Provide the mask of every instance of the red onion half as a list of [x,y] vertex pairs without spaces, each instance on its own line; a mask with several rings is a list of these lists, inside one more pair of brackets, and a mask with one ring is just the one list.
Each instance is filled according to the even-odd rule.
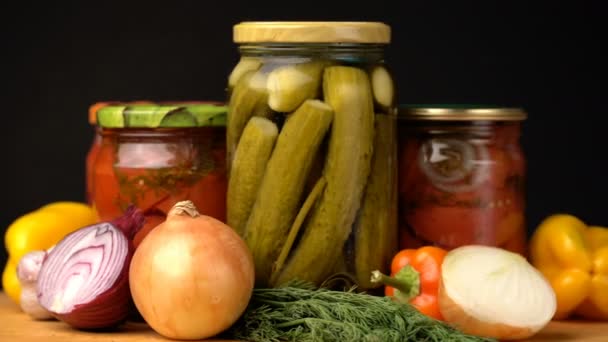
[[94,329],[111,327],[123,322],[129,314],[131,299],[128,281],[128,270],[133,251],[132,237],[143,226],[144,216],[140,210],[131,205],[123,216],[112,222],[104,222],[82,228],[64,237],[50,252],[42,265],[37,282],[37,294],[40,304],[58,319],[76,328],[83,329]]

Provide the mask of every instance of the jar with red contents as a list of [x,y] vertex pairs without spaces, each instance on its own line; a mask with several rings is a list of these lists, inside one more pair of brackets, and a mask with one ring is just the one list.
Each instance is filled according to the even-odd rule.
[[224,221],[226,213],[226,190],[227,186],[225,142],[226,106],[213,102],[181,102],[165,103],[117,103],[100,106],[96,113],[97,139],[90,151],[91,164],[87,187],[92,203],[102,221],[108,221],[122,215],[127,207],[132,204],[141,209],[146,217],[146,226],[154,226],[162,222],[170,208],[179,201],[191,200],[201,213]]
[[97,125],[97,111],[102,108],[109,105],[118,105],[122,103],[123,105],[132,104],[152,104],[151,101],[142,100],[140,101],[123,102],[113,101],[105,101],[93,103],[89,108],[88,115],[88,121],[92,128],[94,129],[92,142],[86,156],[85,163],[86,202],[91,205],[93,204],[92,188],[93,182],[93,173],[94,171],[93,166],[100,148],[102,139],[100,129]]
[[86,198],[86,202],[91,205],[93,201],[92,195],[93,173],[93,166],[101,145],[101,136],[97,127],[97,119],[96,114],[98,109],[103,108],[111,103],[105,102],[98,102],[93,104],[89,107],[88,116],[88,122],[94,129],[92,142],[86,156],[85,163],[85,168]]
[[404,106],[400,109],[399,140],[399,219],[401,248],[435,245],[449,250],[462,245],[477,244],[495,246],[526,255],[525,202],[524,184],[526,173],[526,160],[520,144],[521,124],[527,116],[523,110],[516,108],[492,108],[456,106]]

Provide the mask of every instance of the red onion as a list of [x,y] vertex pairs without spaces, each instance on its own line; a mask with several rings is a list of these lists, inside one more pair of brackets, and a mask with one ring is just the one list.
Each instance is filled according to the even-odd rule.
[[37,294],[40,304],[58,319],[76,328],[86,329],[109,328],[125,321],[129,313],[131,298],[128,281],[128,270],[133,251],[132,237],[143,226],[144,220],[143,212],[131,205],[123,216],[111,222],[104,222],[82,228],[64,237],[48,255],[41,268],[37,284]]

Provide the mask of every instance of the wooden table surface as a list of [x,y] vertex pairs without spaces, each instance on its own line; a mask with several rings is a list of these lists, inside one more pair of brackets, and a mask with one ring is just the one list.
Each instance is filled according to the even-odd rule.
[[[0,342],[9,342],[15,341],[24,342],[82,342],[97,341],[120,342],[169,341],[157,334],[145,324],[130,323],[124,324],[117,332],[84,332],[75,330],[58,321],[34,321],[21,311],[4,293],[0,292]],[[608,323],[580,322],[552,322],[544,329],[527,342],[571,341],[608,342]],[[214,340],[206,340],[210,342]]]

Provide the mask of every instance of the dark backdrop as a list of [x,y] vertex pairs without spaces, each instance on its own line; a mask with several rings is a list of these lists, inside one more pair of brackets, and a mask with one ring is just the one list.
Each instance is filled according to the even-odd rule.
[[[68,6],[52,6],[50,2],[22,2],[1,5],[2,91],[0,144],[2,153],[2,190],[0,216],[0,234],[17,217],[46,203],[59,200],[84,200],[84,159],[91,142],[92,131],[87,122],[87,106],[101,100],[223,100],[227,74],[238,59],[237,47],[232,43],[232,25],[244,20],[353,20],[384,21],[393,28],[393,42],[386,52],[387,62],[393,68],[401,103],[480,103],[520,106],[528,111],[529,117],[524,126],[522,142],[528,159],[528,224],[531,231],[545,215],[561,211],[575,214],[590,223],[608,225],[605,213],[608,184],[604,159],[606,154],[605,127],[600,121],[606,114],[600,93],[605,94],[605,79],[599,76],[605,57],[600,54],[600,46],[606,44],[606,37],[600,34],[601,9],[585,2],[514,5],[510,2],[488,2],[444,1],[440,4],[427,1],[363,1],[358,5],[348,2],[285,1],[273,4],[252,1],[166,1],[164,6],[126,2],[78,2]],[[5,251],[0,247],[0,263],[4,265]]]

